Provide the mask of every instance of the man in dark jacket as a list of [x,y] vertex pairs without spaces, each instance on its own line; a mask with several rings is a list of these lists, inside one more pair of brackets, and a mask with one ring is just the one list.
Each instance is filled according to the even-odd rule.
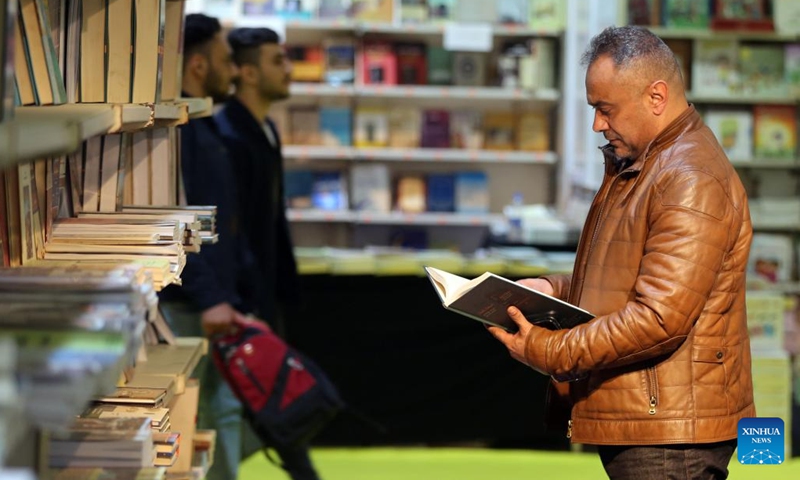
[[[265,295],[259,296],[255,306],[256,315],[266,320],[280,334],[284,334],[283,315],[287,308],[298,305],[298,277],[285,210],[282,160],[280,138],[274,124],[267,117],[271,103],[289,97],[291,65],[274,31],[264,28],[240,28],[230,32],[228,40],[233,50],[233,58],[239,69],[235,94],[214,118],[235,163],[237,174],[242,230],[253,250],[259,279],[263,281]],[[318,478],[310,459],[306,445],[295,450],[275,447],[284,467],[294,480],[313,480]]]
[[[227,331],[236,318],[244,318],[243,312],[251,311],[252,286],[258,284],[246,272],[254,262],[245,238],[240,229],[236,180],[230,155],[211,116],[192,120],[181,128],[181,171],[188,205],[217,205],[216,227],[220,238],[217,244],[202,246],[200,253],[189,255],[182,275],[183,286],[166,288],[160,297],[161,311],[175,332],[182,336],[209,336]],[[226,97],[237,69],[231,58],[230,48],[222,35],[220,23],[215,19],[198,13],[186,16],[184,44],[183,95],[189,97],[212,97],[218,102]],[[197,423],[198,428],[217,430],[217,441],[213,466],[206,478],[210,480],[231,480],[236,478],[241,457],[242,408],[214,365],[205,357],[195,371],[200,380],[200,394]]]

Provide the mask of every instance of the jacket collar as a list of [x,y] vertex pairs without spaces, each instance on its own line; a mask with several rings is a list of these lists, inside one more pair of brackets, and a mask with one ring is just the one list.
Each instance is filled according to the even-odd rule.
[[262,139],[265,143],[270,144],[263,130],[262,123],[256,120],[246,106],[233,95],[225,102],[225,109],[226,115],[230,118],[232,123],[242,130],[247,137],[256,137]]
[[685,132],[696,129],[702,122],[700,115],[696,110],[693,104],[689,104],[685,111],[674,120],[648,144],[643,153],[631,163],[626,164],[623,159],[615,156],[611,144],[607,144],[600,147],[605,159],[606,172],[612,175],[620,173],[624,171],[635,172],[641,171],[646,161],[653,156],[659,153],[671,145]]

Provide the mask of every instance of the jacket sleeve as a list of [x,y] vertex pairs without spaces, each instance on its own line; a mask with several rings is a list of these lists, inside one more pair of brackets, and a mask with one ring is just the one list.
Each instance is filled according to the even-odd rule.
[[566,302],[569,296],[572,274],[560,274],[558,275],[549,275],[540,277],[549,282],[552,286],[554,291],[553,296]]
[[670,353],[683,343],[704,308],[734,237],[739,234],[744,219],[742,212],[736,210],[719,180],[704,172],[691,170],[664,172],[661,182],[656,184],[648,215],[649,232],[644,245],[644,253],[635,284],[635,297],[621,309],[570,330],[551,331],[536,327],[530,331],[526,343],[526,359],[531,367],[560,380],[576,379],[592,370],[622,366]]
[[[202,247],[198,253],[188,254],[186,264],[181,276],[182,282],[181,288],[184,293],[197,308],[204,310],[224,302],[236,305],[240,303],[238,296],[234,292],[226,291],[219,282],[216,272],[211,266],[210,259],[218,245],[207,245]],[[181,130],[181,149],[182,155],[181,170],[188,203],[194,205],[200,192],[210,190],[203,187],[203,176],[208,174],[209,166],[205,163],[215,160],[206,152],[202,151],[196,137],[196,130],[189,125]],[[208,202],[199,202],[203,204]]]

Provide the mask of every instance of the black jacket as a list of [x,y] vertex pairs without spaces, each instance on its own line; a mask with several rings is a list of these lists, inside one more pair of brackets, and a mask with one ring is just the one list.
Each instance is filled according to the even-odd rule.
[[[281,307],[299,304],[299,283],[288,223],[285,212],[283,173],[283,162],[279,135],[273,123],[266,118],[263,123],[256,121],[244,105],[235,98],[231,98],[214,118],[235,165],[238,180],[240,213],[243,231],[252,249],[265,289],[264,295],[257,300],[256,314],[269,322],[277,318]],[[276,141],[276,145],[271,144],[263,128],[270,128]]]
[[219,238],[218,244],[202,245],[200,253],[187,253],[187,262],[182,274],[183,285],[179,288],[171,285],[161,293],[161,300],[189,300],[199,311],[227,301],[240,311],[247,312],[252,310],[251,294],[244,287],[250,285],[248,271],[253,268],[254,258],[240,229],[238,200],[235,174],[231,158],[215,123],[211,117],[192,120],[180,128],[181,148],[181,171],[188,205],[217,205],[216,228]]

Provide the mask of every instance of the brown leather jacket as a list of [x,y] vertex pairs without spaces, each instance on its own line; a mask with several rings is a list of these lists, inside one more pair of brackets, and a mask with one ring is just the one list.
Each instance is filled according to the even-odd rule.
[[[692,105],[660,134],[637,160],[620,172],[606,152],[606,175],[585,224],[572,275],[548,276],[556,296],[596,314],[598,318],[571,330],[552,331],[536,328],[528,335],[526,357],[530,366],[559,380],[580,380],[555,384],[561,392],[568,384],[571,403],[571,437],[574,442],[600,445],[706,443],[736,438],[738,419],[755,415],[752,390],[750,344],[746,324],[745,295],[745,271],[752,235],[746,192],[723,151]],[[550,391],[550,400],[564,400]],[[565,418],[561,428],[569,427]]]

